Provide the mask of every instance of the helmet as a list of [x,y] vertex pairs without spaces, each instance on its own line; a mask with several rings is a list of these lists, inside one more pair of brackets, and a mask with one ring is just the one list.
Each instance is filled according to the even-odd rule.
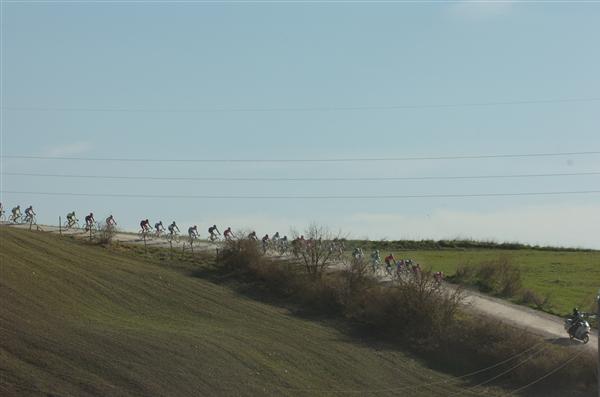
[[94,213],[90,212],[90,216],[93,216],[93,214]]
[[174,221],[171,223],[176,224],[176,222]]
[[148,219],[145,220],[148,224],[149,220]]
[[218,226],[214,225],[212,226],[215,228]]
[[20,208],[20,204],[19,206],[18,204],[16,208]]

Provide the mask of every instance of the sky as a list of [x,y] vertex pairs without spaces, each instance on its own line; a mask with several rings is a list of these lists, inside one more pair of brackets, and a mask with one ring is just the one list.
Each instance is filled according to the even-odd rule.
[[[91,210],[99,220],[112,213],[121,227],[135,231],[141,219],[176,221],[183,229],[196,223],[204,234],[210,225],[268,233],[289,233],[315,223],[357,238],[383,239],[468,238],[594,248],[600,247],[600,193],[585,194],[448,197],[467,195],[600,190],[600,154],[431,160],[438,157],[547,153],[600,152],[600,3],[462,2],[339,3],[75,2],[2,2],[0,200],[6,207],[34,205],[41,223],[58,224],[58,218],[75,209],[80,219]],[[584,175],[473,179],[373,179],[567,173]],[[188,178],[363,178],[359,180],[192,180]],[[304,162],[263,160],[374,159],[381,161]],[[12,158],[6,156],[76,157],[81,160]],[[259,160],[263,161],[164,161],[166,160]],[[152,161],[116,161],[111,159],[144,159]],[[105,179],[98,176],[120,176],[128,179]],[[421,160],[380,160],[417,157]]]

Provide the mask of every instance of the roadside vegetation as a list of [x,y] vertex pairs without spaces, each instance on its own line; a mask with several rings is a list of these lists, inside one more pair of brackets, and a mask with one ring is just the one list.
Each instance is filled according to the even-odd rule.
[[[370,277],[367,263],[357,259],[347,263],[343,271],[323,272],[316,278],[300,264],[273,259],[263,256],[254,241],[238,240],[228,244],[217,262],[217,269],[221,269],[223,277],[246,281],[248,288],[259,288],[264,292],[297,305],[298,309],[313,315],[336,316],[345,320],[363,334],[376,337],[401,346],[440,368],[459,369],[465,373],[490,366],[515,355],[524,354],[521,361],[508,362],[496,368],[495,384],[511,387],[528,382],[544,375],[573,357],[574,349],[550,344],[537,337],[498,322],[490,318],[475,317],[460,311],[461,290],[440,288],[431,272],[423,271],[420,275],[401,278],[391,285],[382,285]],[[538,386],[536,390],[547,395],[560,391],[592,390],[595,380],[595,361],[591,354],[585,353]],[[505,259],[477,269],[475,276],[481,279],[486,289],[509,296],[520,290],[518,283],[520,272]],[[490,373],[473,377],[476,381],[488,385]],[[306,255],[310,257],[312,248],[308,246]]]

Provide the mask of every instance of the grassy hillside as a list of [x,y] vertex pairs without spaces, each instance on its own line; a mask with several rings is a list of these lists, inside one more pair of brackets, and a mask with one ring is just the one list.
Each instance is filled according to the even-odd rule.
[[284,309],[254,301],[229,289],[189,275],[184,265],[175,268],[132,255],[47,234],[15,230],[4,227],[0,229],[0,395],[174,395],[360,395],[375,392],[380,395],[466,395],[482,393],[439,382],[450,379],[445,375],[428,369],[407,355],[388,347],[360,344],[325,321],[313,321],[293,316]]

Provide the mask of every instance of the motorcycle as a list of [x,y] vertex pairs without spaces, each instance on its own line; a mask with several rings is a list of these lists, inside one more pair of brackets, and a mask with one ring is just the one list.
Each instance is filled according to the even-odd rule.
[[579,320],[579,323],[575,329],[571,331],[571,328],[573,324],[573,320],[574,319],[570,318],[565,319],[564,327],[569,335],[570,339],[576,339],[586,344],[589,340],[589,334],[591,330],[589,323],[583,319]]

